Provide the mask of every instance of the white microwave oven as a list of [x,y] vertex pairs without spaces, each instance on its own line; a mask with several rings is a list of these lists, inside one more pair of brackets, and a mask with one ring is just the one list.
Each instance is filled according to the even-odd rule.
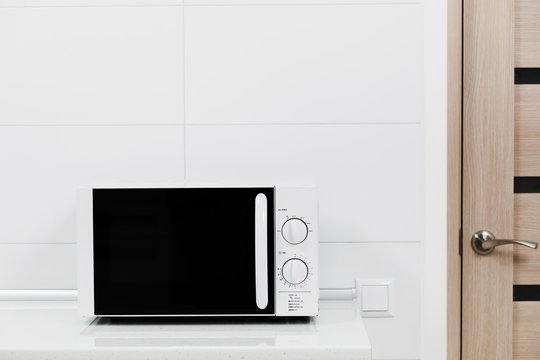
[[84,316],[107,316],[112,317],[141,316],[314,316],[318,314],[318,203],[316,187],[284,187],[278,186],[242,187],[175,185],[171,186],[113,186],[80,188],[77,197],[78,295],[80,313]]

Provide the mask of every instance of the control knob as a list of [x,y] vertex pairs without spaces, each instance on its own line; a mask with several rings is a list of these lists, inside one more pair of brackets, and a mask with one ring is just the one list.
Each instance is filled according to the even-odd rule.
[[296,258],[288,259],[284,264],[282,268],[282,275],[285,281],[293,285],[297,285],[305,281],[308,275],[308,267],[305,262],[300,259]]
[[294,245],[299,244],[307,238],[308,234],[308,228],[305,222],[297,217],[289,219],[283,224],[281,232],[284,239],[289,243]]

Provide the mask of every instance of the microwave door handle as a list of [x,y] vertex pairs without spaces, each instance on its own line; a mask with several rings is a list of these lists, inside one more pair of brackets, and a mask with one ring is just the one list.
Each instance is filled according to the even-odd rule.
[[268,284],[267,243],[268,239],[267,224],[268,213],[267,206],[267,198],[263,193],[258,193],[255,199],[255,281],[256,303],[257,307],[262,310],[266,308],[268,304]]

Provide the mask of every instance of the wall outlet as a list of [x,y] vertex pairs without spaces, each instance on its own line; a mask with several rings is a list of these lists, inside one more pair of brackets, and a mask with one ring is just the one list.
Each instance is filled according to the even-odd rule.
[[356,291],[356,300],[363,317],[394,317],[395,300],[394,293],[394,283],[393,279],[355,279]]

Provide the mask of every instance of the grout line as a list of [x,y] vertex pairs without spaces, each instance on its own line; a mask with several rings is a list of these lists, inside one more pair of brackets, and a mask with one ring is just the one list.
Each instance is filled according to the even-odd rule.
[[0,5],[0,9],[42,9],[55,8],[53,9],[62,8],[150,8],[173,7],[182,7],[185,5],[179,4],[116,4],[112,4],[108,5],[104,4],[86,5],[81,4],[81,5]]
[[253,4],[239,2],[227,4],[212,3],[204,4],[123,4],[70,4],[30,5],[2,5],[0,0],[0,9],[25,9],[36,8],[40,9],[53,8],[145,8],[152,7],[156,8],[163,7],[266,7],[273,6],[271,7],[284,6],[290,7],[299,6],[383,6],[394,5],[398,6],[407,5],[422,5],[423,1],[396,1],[376,2],[372,1],[364,2],[360,1],[354,2],[339,2],[335,3],[329,2],[316,2],[276,3],[265,3]]
[[184,124],[178,123],[157,123],[153,124],[147,123],[139,123],[141,124],[133,123],[128,123],[124,124],[122,123],[116,124],[106,123],[84,124],[62,123],[36,124],[29,123],[31,124],[0,124],[0,128],[3,127],[171,127],[184,126]]
[[186,34],[185,17],[185,9],[182,9],[182,72],[183,80],[182,78],[183,96],[183,150],[183,163],[184,181],[188,180],[187,179],[187,156],[186,158],[187,151],[187,147],[186,142],[187,142],[186,119],[186,65],[185,67],[186,61],[186,44],[186,39],[185,32]]
[[[193,127],[216,126],[335,126],[368,126],[407,125],[421,125],[421,122],[375,122],[341,123],[324,122],[318,123],[279,123],[204,123],[200,124],[188,123],[161,123],[151,124],[147,123],[139,124],[135,123],[131,124],[68,124],[70,123],[62,124],[0,124],[0,128],[3,127],[155,127],[167,127],[188,126]],[[184,119],[185,117],[185,105],[184,107]]]
[[329,2],[315,2],[277,3],[265,3],[253,4],[238,2],[227,4],[212,3],[204,4],[184,4],[183,7],[217,7],[215,6],[224,7],[237,7],[242,6],[247,7],[280,6],[286,6],[290,7],[297,6],[361,6],[368,5],[366,6],[383,5],[421,5],[424,3],[421,1],[398,1],[376,2],[372,1],[368,2],[357,1],[355,2],[339,2],[335,3]]
[[289,125],[300,126],[306,125],[307,126],[315,126],[319,125],[324,126],[334,125],[339,126],[350,126],[373,125],[419,125],[422,123],[418,121],[419,122],[358,122],[354,123],[338,122],[326,122],[312,123],[304,122],[300,123],[290,122],[282,123],[284,122],[266,123],[203,123],[199,124],[193,123],[185,123],[186,126],[240,126],[285,126]]

